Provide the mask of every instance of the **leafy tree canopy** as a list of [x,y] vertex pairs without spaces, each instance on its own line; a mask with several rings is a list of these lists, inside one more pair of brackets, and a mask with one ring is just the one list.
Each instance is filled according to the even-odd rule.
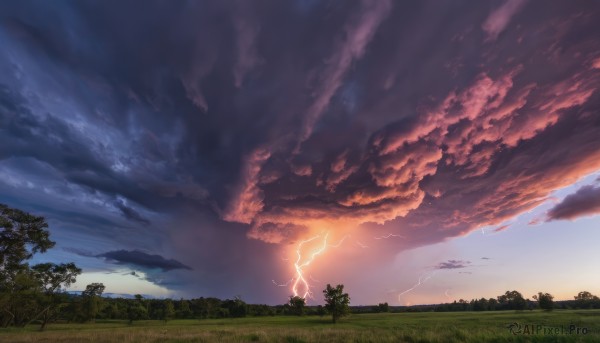
[[344,292],[344,285],[340,284],[333,288],[330,284],[327,284],[326,289],[322,291],[325,297],[326,308],[328,312],[332,314],[333,323],[336,323],[339,318],[348,314],[349,314],[349,308],[350,298],[348,294]]

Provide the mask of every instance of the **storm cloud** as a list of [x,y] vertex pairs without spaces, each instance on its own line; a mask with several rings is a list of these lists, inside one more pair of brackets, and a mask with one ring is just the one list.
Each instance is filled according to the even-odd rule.
[[[267,289],[274,277],[285,279],[291,265],[282,263],[281,250],[326,228],[341,237],[351,233],[366,237],[395,234],[378,253],[391,255],[416,247],[446,241],[485,226],[512,230],[504,223],[546,202],[552,193],[600,170],[600,42],[600,3],[584,1],[538,3],[524,0],[463,2],[459,1],[320,1],[263,1],[248,5],[245,1],[179,2],[149,1],[123,1],[111,4],[100,2],[4,2],[0,4],[0,181],[0,201],[48,216],[53,232],[64,246],[88,246],[108,262],[165,270],[164,283],[177,279],[178,292],[229,297],[236,294],[250,294],[252,301],[271,301],[274,292],[285,299],[287,290]],[[597,213],[598,188],[585,188],[570,196],[548,213],[553,220]],[[447,261],[449,268],[463,261]]]
[[573,220],[579,217],[594,215],[600,213],[600,187],[598,186],[589,185],[582,187],[574,193],[567,196],[558,204],[549,210],[547,214],[547,220],[560,220],[562,219]]
[[104,258],[108,261],[115,263],[150,269],[159,269],[166,271],[181,269],[191,270],[193,269],[173,259],[166,259],[160,255],[150,254],[135,250],[131,251],[123,250],[116,250],[97,255],[95,256]]

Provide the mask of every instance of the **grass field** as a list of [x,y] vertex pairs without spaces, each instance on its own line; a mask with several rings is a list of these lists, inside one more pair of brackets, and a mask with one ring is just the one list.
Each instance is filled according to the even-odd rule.
[[[551,312],[531,311],[519,312],[482,312],[363,314],[350,316],[333,325],[328,317],[257,317],[217,320],[174,320],[166,323],[155,321],[140,321],[130,325],[123,321],[106,321],[93,324],[50,324],[45,332],[39,332],[37,325],[19,329],[14,328],[0,329],[0,342],[116,342],[120,343],[131,342],[299,342],[489,342],[600,342],[600,310],[563,310]],[[506,326],[515,322],[525,331],[525,325],[541,326],[537,333],[513,335]],[[544,332],[544,327],[568,331],[570,325],[587,329],[587,334]]]

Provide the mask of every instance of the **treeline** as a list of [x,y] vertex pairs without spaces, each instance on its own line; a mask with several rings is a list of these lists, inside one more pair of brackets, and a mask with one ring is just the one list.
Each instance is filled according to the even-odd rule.
[[[171,299],[147,299],[137,294],[133,299],[125,298],[113,298],[101,297],[96,300],[95,309],[89,309],[87,297],[64,293],[62,297],[63,304],[54,319],[69,322],[91,322],[95,320],[106,320],[113,319],[133,321],[140,320],[161,320],[166,321],[174,319],[205,319],[236,318],[252,316],[296,315],[297,311],[288,304],[272,306],[264,304],[248,304],[239,298],[221,300],[213,297],[175,300]],[[321,306],[306,306],[302,314],[311,315],[324,315],[328,312]]]
[[[322,306],[294,306],[293,302],[281,305],[272,306],[264,304],[248,304],[238,297],[224,300],[213,297],[175,300],[169,299],[146,299],[137,294],[133,299],[100,297],[104,288],[102,284],[95,283],[88,286],[82,294],[56,293],[53,298],[56,304],[49,316],[35,316],[48,304],[44,294],[37,294],[29,292],[14,294],[10,302],[14,312],[8,316],[5,310],[0,317],[3,326],[12,325],[19,326],[30,323],[44,324],[49,321],[78,322],[93,322],[98,319],[105,320],[126,320],[131,323],[137,320],[206,319],[233,318],[253,316],[298,315],[316,315],[323,316],[329,312]],[[580,292],[573,300],[553,302],[549,293],[538,294],[534,300],[526,299],[517,291],[509,291],[497,298],[465,300],[461,299],[450,303],[430,305],[402,306],[389,306],[386,302],[373,306],[350,306],[349,311],[354,314],[392,312],[436,312],[524,310],[541,309],[600,309],[600,298],[588,292]]]
[[485,299],[461,300],[445,304],[404,307],[392,307],[386,303],[370,306],[349,307],[350,298],[343,290],[343,285],[329,286],[324,290],[325,306],[306,306],[305,299],[296,296],[290,298],[287,304],[274,306],[248,304],[238,297],[233,299],[201,298],[187,300],[155,299],[144,299],[140,294],[131,299],[102,297],[105,288],[102,283],[90,283],[81,294],[70,294],[64,290],[74,283],[81,270],[73,263],[43,263],[30,266],[28,262],[36,253],[42,253],[56,245],[50,239],[46,219],[0,204],[0,289],[0,327],[21,326],[36,323],[43,330],[48,323],[56,321],[77,322],[93,322],[97,319],[115,319],[132,321],[152,319],[156,320],[187,319],[230,318],[253,316],[298,315],[319,315],[332,314],[333,322],[348,313],[430,311],[476,311],[521,310],[538,308],[549,310],[556,308],[589,309],[593,308],[600,309],[600,298],[586,291],[576,295],[572,301],[553,302],[553,295],[540,292],[533,296],[534,301],[525,298],[518,291],[509,291],[495,298]]
[[579,292],[578,295],[574,296],[574,300],[558,301],[553,301],[553,297],[547,293],[542,293],[542,296],[537,295],[533,297],[533,300],[525,299],[518,291],[512,291],[496,298],[484,299],[486,298],[474,299],[469,301],[461,300],[433,306],[433,310],[438,312],[459,311],[484,311],[507,310],[527,310],[540,309],[544,310],[563,309],[600,309],[600,298],[586,291]]
[[387,306],[387,303],[376,306],[371,306],[351,307],[353,313],[403,312],[448,312],[471,311],[493,311],[514,310],[518,311],[540,309],[550,311],[554,309],[600,309],[600,298],[587,291],[583,291],[574,296],[574,300],[570,300],[554,301],[554,297],[550,294],[540,292],[532,297],[532,299],[526,299],[519,291],[508,291],[503,294],[495,298],[487,298],[473,299],[469,301],[462,299],[449,303],[407,306]]

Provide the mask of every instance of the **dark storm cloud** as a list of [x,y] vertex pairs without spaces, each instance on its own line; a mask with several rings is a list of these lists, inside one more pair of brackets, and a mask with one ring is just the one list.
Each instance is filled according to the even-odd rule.
[[403,240],[382,240],[390,253],[459,236],[484,226],[502,227],[502,223],[544,202],[552,192],[600,169],[600,96],[597,90],[600,74],[598,3],[584,1],[539,3],[519,0],[485,2],[435,1],[398,2],[365,0],[344,2],[316,1],[268,1],[249,4],[243,1],[183,2],[145,1],[122,1],[117,4],[87,1],[29,2],[0,2],[0,199],[46,214],[54,222],[53,231],[68,241],[76,233],[79,240],[110,247],[116,257],[146,263],[135,249],[165,252],[195,269],[193,274],[181,267],[151,280],[164,285],[179,279],[178,290],[191,293],[199,289],[216,296],[248,295],[267,302],[274,291],[264,285],[289,265],[280,265],[276,243],[291,243],[314,228],[319,220],[344,221],[344,225],[401,233]]
[[592,185],[582,187],[574,193],[569,195],[563,199],[564,200],[548,211],[547,216],[547,220],[558,220],[565,219],[572,220],[584,216],[588,216],[598,214],[600,213],[600,187],[596,187]]
[[150,254],[135,250],[131,251],[123,250],[118,250],[114,251],[110,251],[95,256],[104,258],[110,262],[149,269],[160,269],[164,271],[169,271],[179,269],[193,270],[180,262],[173,259],[166,259],[160,255]]
[[66,247],[62,250],[84,257],[96,257],[98,256],[84,249],[80,249],[71,247]]
[[439,264],[435,266],[435,269],[458,269],[465,268],[469,266],[471,262],[470,261],[456,260],[449,260],[445,262],[440,262]]
[[138,223],[149,225],[150,221],[142,216],[135,210],[127,206],[123,201],[119,200],[115,204],[125,218],[126,218],[133,221],[140,222]]

